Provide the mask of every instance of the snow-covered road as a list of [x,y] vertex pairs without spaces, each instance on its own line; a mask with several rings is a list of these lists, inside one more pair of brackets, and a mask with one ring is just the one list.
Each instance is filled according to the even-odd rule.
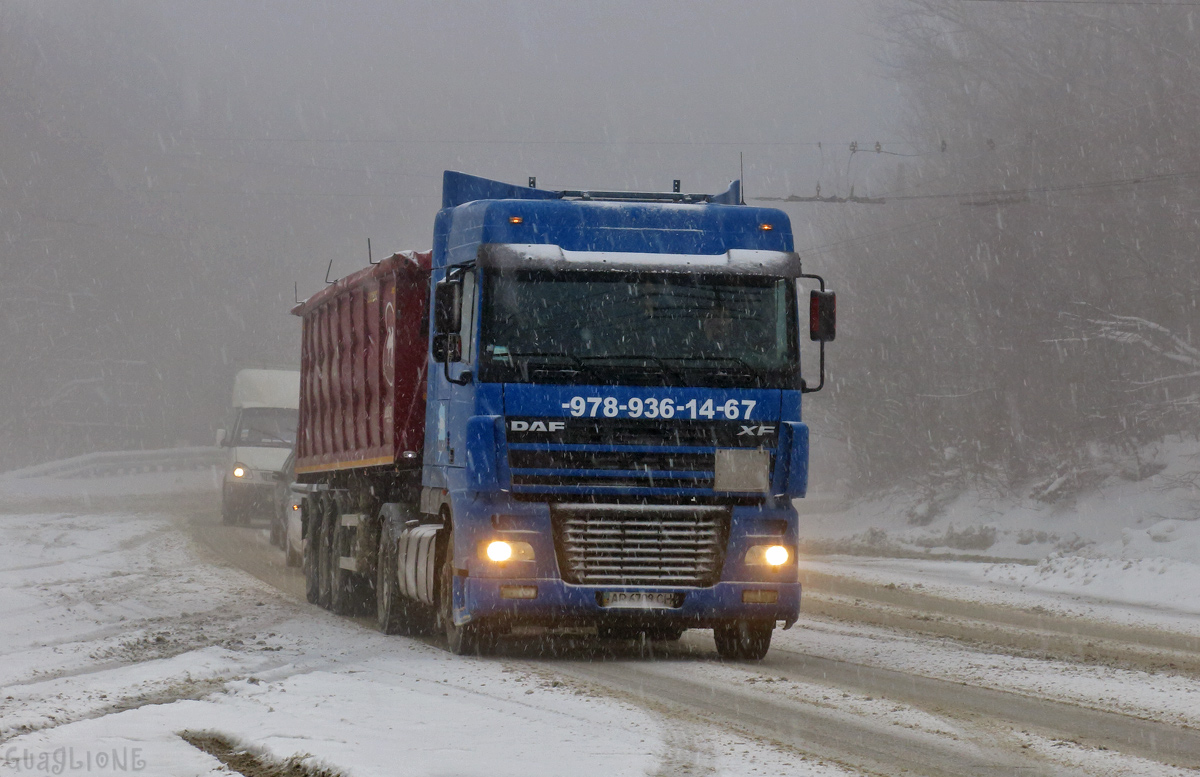
[[[0,773],[27,774],[264,774],[291,761],[294,774],[396,775],[1007,774],[1183,774],[1200,765],[1200,683],[1194,668],[1166,668],[1170,655],[1195,656],[1192,625],[1183,615],[1137,626],[1152,639],[1133,639],[1119,608],[1060,613],[1069,600],[1008,600],[961,570],[939,589],[930,570],[907,570],[936,590],[916,591],[902,569],[882,570],[858,560],[830,560],[809,571],[808,593],[821,611],[782,634],[762,664],[725,664],[717,660],[709,632],[693,632],[672,648],[544,637],[507,641],[495,658],[455,658],[430,641],[381,636],[362,621],[338,618],[299,600],[300,581],[259,529],[220,528],[211,494],[201,490],[157,497],[128,509],[40,511],[33,503],[0,518]],[[1048,638],[1041,650],[1026,643],[1034,632],[1069,634],[1073,624],[1112,630],[1104,656],[1078,655]],[[963,623],[981,624],[1013,638],[979,642],[982,626],[968,640],[954,630]],[[913,616],[923,601],[943,609],[928,621]],[[1143,658],[1118,661],[1122,644]],[[1022,612],[1040,619],[1032,625],[1019,621]]]

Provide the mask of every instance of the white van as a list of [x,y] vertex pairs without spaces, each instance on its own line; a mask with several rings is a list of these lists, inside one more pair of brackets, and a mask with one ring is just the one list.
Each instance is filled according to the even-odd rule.
[[232,399],[232,415],[228,427],[218,431],[217,443],[228,450],[222,493],[222,517],[225,524],[248,523],[253,516],[267,517],[272,514],[275,488],[284,464],[295,443],[299,400],[299,372],[286,370],[244,369],[236,374]]

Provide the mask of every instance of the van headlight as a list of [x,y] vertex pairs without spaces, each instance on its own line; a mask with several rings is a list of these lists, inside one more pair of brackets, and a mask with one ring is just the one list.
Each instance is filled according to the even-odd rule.
[[236,463],[232,469],[232,473],[235,478],[242,478],[246,477],[248,472],[244,464]]

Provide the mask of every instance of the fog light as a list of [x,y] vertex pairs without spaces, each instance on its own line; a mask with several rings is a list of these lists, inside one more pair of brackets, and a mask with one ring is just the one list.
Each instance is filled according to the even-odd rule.
[[537,596],[537,586],[500,586],[500,593],[502,599],[535,599]]
[[744,590],[742,596],[743,603],[754,604],[774,604],[778,602],[778,592],[774,590]]
[[233,476],[237,478],[242,478],[246,476],[246,471],[243,465],[239,464],[235,464],[232,471]]
[[501,562],[509,560],[512,556],[512,547],[509,543],[502,541],[493,541],[487,545],[486,554],[489,559],[495,562]]

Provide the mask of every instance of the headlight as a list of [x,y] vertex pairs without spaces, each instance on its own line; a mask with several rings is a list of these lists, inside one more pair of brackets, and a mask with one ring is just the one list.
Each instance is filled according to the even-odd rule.
[[748,565],[766,565],[776,567],[782,566],[788,562],[791,554],[787,547],[780,545],[757,545],[751,547],[746,554],[745,560]]
[[242,478],[246,476],[247,472],[245,465],[238,463],[233,466],[232,473],[235,478]]
[[522,561],[533,561],[535,557],[533,549],[529,543],[500,540],[488,540],[479,544],[478,552],[480,559],[496,563],[503,563],[511,560]]

